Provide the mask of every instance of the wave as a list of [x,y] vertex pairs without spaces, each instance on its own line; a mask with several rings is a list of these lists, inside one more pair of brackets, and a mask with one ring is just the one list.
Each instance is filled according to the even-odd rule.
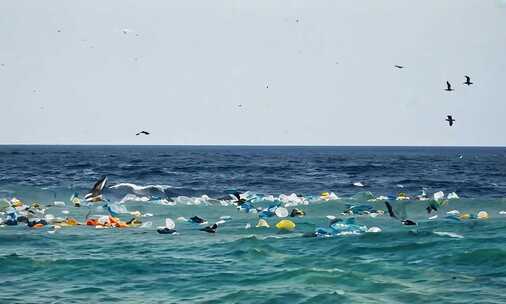
[[140,195],[146,194],[151,191],[156,191],[164,193],[167,189],[173,188],[172,186],[168,185],[150,185],[142,186],[131,183],[121,183],[108,187],[111,189],[126,189],[133,192],[137,194],[142,194]]
[[455,238],[462,239],[465,237],[463,236],[455,233],[449,232],[444,232],[434,231],[433,233],[439,236],[447,236],[451,238]]
[[127,194],[118,202],[121,204],[122,204],[126,202],[147,202],[151,199],[149,197],[143,196],[140,197],[132,194]]

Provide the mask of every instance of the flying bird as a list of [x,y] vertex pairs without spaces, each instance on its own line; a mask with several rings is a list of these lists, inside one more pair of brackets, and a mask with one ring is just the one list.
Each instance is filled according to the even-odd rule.
[[447,115],[447,119],[446,120],[449,124],[450,127],[453,126],[453,125],[455,121],[455,119],[453,119],[452,115]]
[[404,66],[398,65],[393,66],[399,69],[400,69],[404,68]]
[[450,83],[448,81],[446,82],[447,88],[444,90],[449,91],[453,91],[453,90]]
[[463,83],[467,85],[469,86],[473,84],[473,81],[472,83],[470,77],[466,75],[465,78],[466,78],[466,82]]
[[150,135],[150,133],[146,131],[142,131],[137,133],[136,132],[136,136],[138,136],[142,134],[146,135]]
[[235,192],[234,191],[233,196],[237,199],[235,203],[239,206],[244,205],[242,204],[246,203],[246,201],[243,197],[242,199],[239,192]]
[[[385,204],[387,208],[390,217],[391,217],[395,219],[399,219],[395,214],[391,205],[388,201],[385,201]],[[401,224],[409,226],[413,225],[416,226],[417,224],[417,223],[409,219],[402,219],[401,222]]]
[[91,189],[90,193],[86,194],[84,198],[85,198],[86,201],[91,202],[98,202],[102,201],[102,191],[104,188],[107,182],[107,178],[108,177],[104,176],[94,184],[93,188]]

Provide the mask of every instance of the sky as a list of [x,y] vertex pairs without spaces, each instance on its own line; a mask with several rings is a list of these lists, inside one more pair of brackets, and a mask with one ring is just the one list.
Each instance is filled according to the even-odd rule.
[[[0,144],[155,144],[178,145],[447,145],[506,146],[506,0],[431,0],[417,1],[395,0],[319,0],[297,1],[280,0],[236,1],[180,0],[168,1],[89,0],[83,1],[46,1],[2,0],[0,7]],[[450,128],[444,118],[450,114],[457,120]],[[474,84],[469,87],[463,85],[465,75],[470,75]],[[450,81],[456,91],[445,92],[445,81]],[[135,136],[141,130],[152,132],[149,136]],[[405,69],[397,69],[393,65],[404,65]]]

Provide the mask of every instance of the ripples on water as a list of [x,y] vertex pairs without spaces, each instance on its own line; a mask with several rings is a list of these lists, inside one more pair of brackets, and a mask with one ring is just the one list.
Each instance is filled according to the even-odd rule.
[[[154,213],[152,229],[95,230],[85,227],[67,228],[50,235],[44,230],[31,230],[23,226],[0,228],[0,303],[25,303],[44,302],[67,303],[97,302],[168,303],[194,302],[209,303],[331,303],[339,302],[383,303],[505,303],[503,292],[506,282],[505,216],[498,213],[506,208],[506,148],[365,148],[167,147],[85,147],[1,146],[0,151],[0,198],[14,196],[28,201],[35,200],[47,203],[57,200],[66,201],[75,190],[84,193],[100,175],[107,175],[111,184],[166,185],[162,191],[152,189],[145,195],[168,196],[222,196],[234,189],[272,195],[296,193],[316,195],[323,191],[332,191],[342,197],[351,197],[359,191],[370,191],[377,195],[394,195],[399,191],[417,195],[423,186],[430,193],[437,191],[457,192],[461,198],[439,211],[441,215],[452,209],[475,213],[486,209],[492,217],[488,220],[455,222],[440,220],[428,221],[422,202],[406,202],[408,215],[419,222],[418,228],[402,226],[387,217],[360,217],[356,220],[363,225],[382,227],[382,233],[322,239],[302,238],[301,234],[327,222],[324,215],[341,213],[349,199],[301,207],[307,212],[307,217],[295,219],[297,232],[281,235],[274,229],[244,229],[245,223],[256,224],[256,217],[239,212],[232,206],[188,206],[183,204],[163,206],[142,202],[127,202],[128,209]],[[213,221],[224,215],[231,215],[234,219],[219,229],[216,235],[206,234],[187,224],[178,223],[179,236],[158,235],[154,230],[167,217],[189,216],[197,214]],[[106,189],[106,195],[117,201],[133,190],[127,189]],[[83,218],[87,210],[67,207],[78,218]],[[359,181],[366,185],[363,189],[352,185]],[[56,215],[60,210],[49,210]]]

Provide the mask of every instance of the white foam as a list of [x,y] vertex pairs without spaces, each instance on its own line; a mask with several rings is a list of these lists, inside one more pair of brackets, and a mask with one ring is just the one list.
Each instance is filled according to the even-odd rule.
[[172,188],[174,187],[167,185],[150,185],[142,186],[131,183],[119,183],[121,184],[117,184],[110,187],[112,189],[128,188],[131,190],[135,193],[140,194],[144,194],[145,190],[155,189],[161,192],[163,192],[167,189]]
[[119,204],[122,204],[126,202],[147,202],[150,200],[149,197],[140,197],[133,194],[127,194],[120,200]]
[[357,187],[364,187],[364,184],[361,182],[354,182],[353,185]]
[[465,237],[463,236],[455,233],[449,232],[442,232],[434,231],[433,233],[440,236],[447,236],[453,238],[457,238],[462,239]]
[[202,195],[201,197],[195,197],[179,196],[173,199],[176,204],[189,205],[211,205],[214,203],[218,203],[219,201],[215,199],[211,199],[210,197],[206,195]]

